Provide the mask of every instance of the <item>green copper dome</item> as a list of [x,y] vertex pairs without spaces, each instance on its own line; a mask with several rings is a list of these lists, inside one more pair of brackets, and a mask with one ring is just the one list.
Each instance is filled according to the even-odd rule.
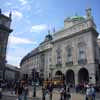
[[78,15],[70,17],[70,19],[75,20],[84,20],[85,18],[81,16],[76,16]]
[[80,16],[76,14],[75,16],[68,17],[64,20],[67,21],[82,21],[86,19],[82,16]]

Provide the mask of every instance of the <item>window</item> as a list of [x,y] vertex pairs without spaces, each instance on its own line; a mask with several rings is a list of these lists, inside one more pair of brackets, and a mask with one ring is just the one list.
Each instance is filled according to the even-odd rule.
[[57,58],[57,64],[61,64],[62,62],[61,53],[61,49],[59,48],[57,48],[56,52],[57,56],[56,60]]
[[78,55],[78,63],[81,64],[86,64],[87,60],[86,59],[86,49],[85,45],[81,45],[79,46]]
[[78,56],[79,60],[81,59],[85,59],[85,48],[83,47],[79,47],[79,58]]
[[72,47],[67,47],[67,59],[66,64],[73,64],[72,57]]

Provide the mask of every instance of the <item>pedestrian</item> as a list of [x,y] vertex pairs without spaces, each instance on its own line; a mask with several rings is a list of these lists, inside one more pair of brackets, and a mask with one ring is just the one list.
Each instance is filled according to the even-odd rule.
[[87,84],[86,95],[86,100],[92,100],[91,89],[92,88],[88,85]]
[[23,87],[23,96],[24,100],[27,100],[28,92],[28,84],[26,82]]
[[71,97],[70,91],[68,87],[67,93],[66,91],[65,94],[65,100],[69,100]]
[[0,82],[0,99],[2,99],[2,87]]
[[45,100],[46,90],[45,86],[42,86],[42,100]]
[[95,96],[96,96],[95,90],[93,86],[91,86],[91,88],[92,100],[95,100]]
[[62,87],[60,93],[60,100],[64,100],[64,87]]
[[52,100],[52,97],[53,85],[50,83],[48,88],[50,97],[50,100]]
[[20,83],[17,89],[17,93],[16,91],[18,98],[18,100],[22,100],[22,97],[23,87],[22,83]]

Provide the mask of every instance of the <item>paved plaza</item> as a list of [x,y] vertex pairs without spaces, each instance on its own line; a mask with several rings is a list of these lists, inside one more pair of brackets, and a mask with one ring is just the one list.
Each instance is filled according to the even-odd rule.
[[[42,92],[41,88],[38,88],[37,90],[36,97],[34,98],[32,97],[33,93],[32,91],[32,87],[30,87],[28,98],[28,100],[42,100]],[[10,91],[4,91],[3,94],[3,96],[2,100],[16,100],[17,98],[17,96],[13,93],[12,95]],[[78,93],[72,92],[71,95],[71,100],[85,100],[85,95]],[[53,95],[52,100],[60,100],[60,90],[56,89],[53,90]],[[97,93],[96,96],[96,100],[100,100],[100,94],[99,96],[100,93]],[[48,93],[46,96],[46,100],[49,100],[49,96]]]

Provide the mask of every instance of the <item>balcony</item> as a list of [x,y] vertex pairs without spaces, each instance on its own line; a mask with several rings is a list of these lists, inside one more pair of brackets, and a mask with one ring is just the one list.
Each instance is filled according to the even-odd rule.
[[60,63],[55,65],[57,66],[55,67],[62,67],[62,64]]
[[87,59],[80,59],[79,61],[78,59],[78,64],[81,65],[86,65],[87,63]]
[[73,65],[73,61],[69,61],[71,62],[66,62],[66,66],[72,66]]

